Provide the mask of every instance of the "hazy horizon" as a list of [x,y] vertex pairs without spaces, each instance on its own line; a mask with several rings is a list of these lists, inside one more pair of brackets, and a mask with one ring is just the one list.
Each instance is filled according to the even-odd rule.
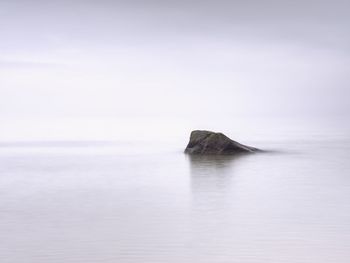
[[160,127],[166,126],[165,130],[184,133],[193,128],[207,128],[224,129],[227,122],[242,122],[241,128],[267,122],[265,129],[281,120],[285,123],[303,123],[327,128],[333,122],[343,125],[350,117],[348,78],[350,71],[350,38],[348,32],[350,18],[347,13],[349,5],[346,1],[224,1],[15,1],[0,1],[1,52],[0,57],[0,120],[3,127],[0,132],[0,140],[61,139],[87,139],[115,138],[118,128],[126,134],[141,129],[156,131]]

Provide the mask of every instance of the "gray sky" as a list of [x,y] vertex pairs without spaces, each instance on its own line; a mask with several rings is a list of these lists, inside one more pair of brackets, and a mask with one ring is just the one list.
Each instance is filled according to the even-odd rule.
[[201,124],[210,124],[218,119],[260,119],[281,118],[291,120],[302,118],[320,119],[348,118],[350,113],[348,79],[350,75],[350,4],[344,1],[132,1],[38,1],[0,0],[0,119],[5,127],[0,133],[0,139],[36,138],[51,132],[53,138],[77,138],[83,128],[91,131],[87,137],[102,137],[104,131],[91,129],[103,123],[104,129],[118,130],[123,125],[125,133],[150,122],[157,123],[161,120],[169,127],[178,121],[195,126],[199,119]]

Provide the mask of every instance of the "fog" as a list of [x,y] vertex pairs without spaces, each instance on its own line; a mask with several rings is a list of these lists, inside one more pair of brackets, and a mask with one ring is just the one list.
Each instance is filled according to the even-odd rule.
[[271,123],[281,123],[309,125],[314,124],[322,129],[332,127],[334,122],[346,124],[350,114],[348,80],[350,73],[350,19],[348,15],[349,5],[346,1],[115,1],[2,1],[0,5],[0,115],[1,124],[0,140],[83,139],[117,139],[132,135],[151,136],[158,132],[184,133],[193,128],[225,128],[225,122],[238,122],[252,131],[257,131],[257,126],[266,131]]

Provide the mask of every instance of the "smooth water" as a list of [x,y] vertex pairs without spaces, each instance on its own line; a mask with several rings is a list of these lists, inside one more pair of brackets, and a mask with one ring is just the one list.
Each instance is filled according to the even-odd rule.
[[228,157],[190,157],[182,153],[181,144],[146,144],[75,142],[1,144],[0,149],[0,263],[12,263],[131,262],[154,263],[158,262],[235,263],[287,262],[348,263],[350,258],[350,140],[333,140],[324,138],[320,140],[280,140],[251,144],[262,147],[267,146],[275,151],[232,158]]

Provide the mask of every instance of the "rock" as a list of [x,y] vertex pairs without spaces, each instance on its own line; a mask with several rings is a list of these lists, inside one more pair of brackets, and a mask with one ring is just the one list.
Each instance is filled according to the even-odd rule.
[[232,140],[223,134],[221,133],[217,133],[209,131],[201,130],[196,130],[191,132],[190,140],[185,150],[185,153],[192,154],[202,154],[225,155],[230,155],[246,153],[253,153],[261,150],[256,148],[244,145]]

